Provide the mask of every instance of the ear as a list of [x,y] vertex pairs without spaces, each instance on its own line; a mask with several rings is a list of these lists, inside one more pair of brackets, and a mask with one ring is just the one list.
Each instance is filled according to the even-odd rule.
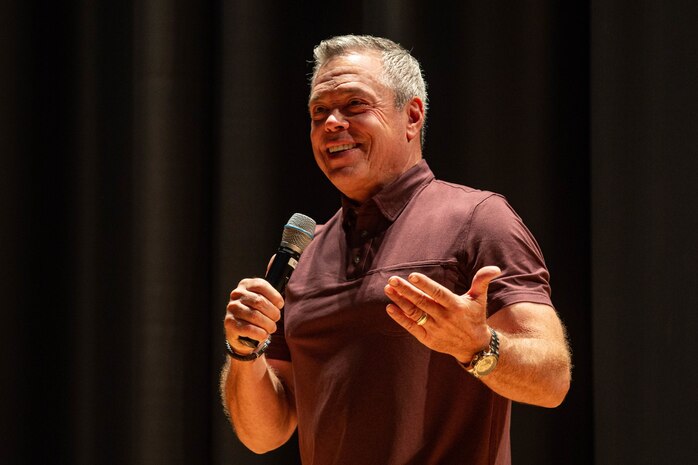
[[420,138],[422,127],[424,123],[424,105],[422,101],[419,97],[413,97],[405,106],[405,110],[407,117],[406,135],[408,142],[412,141],[415,137]]

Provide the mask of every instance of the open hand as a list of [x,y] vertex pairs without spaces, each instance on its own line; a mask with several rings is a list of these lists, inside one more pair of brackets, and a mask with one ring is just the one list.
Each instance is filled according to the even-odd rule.
[[450,354],[463,363],[469,362],[475,354],[488,346],[491,335],[487,326],[487,291],[489,283],[502,272],[496,266],[489,266],[479,269],[472,281],[471,288],[464,295],[457,295],[435,281],[420,273],[411,273],[406,280],[396,276],[390,277],[384,291],[392,302],[386,308],[389,315],[423,344],[435,351]]

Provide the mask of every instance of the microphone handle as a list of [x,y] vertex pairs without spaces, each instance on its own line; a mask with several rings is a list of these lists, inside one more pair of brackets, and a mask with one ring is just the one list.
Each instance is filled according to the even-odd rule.
[[300,254],[284,246],[280,246],[274,259],[265,277],[265,278],[277,291],[283,295],[286,286],[292,273],[296,268]]
[[[292,273],[297,265],[300,254],[287,247],[280,246],[268,271],[265,278],[277,291],[283,295],[286,286]],[[260,342],[247,337],[240,336],[238,340],[245,345],[251,348],[257,348]]]

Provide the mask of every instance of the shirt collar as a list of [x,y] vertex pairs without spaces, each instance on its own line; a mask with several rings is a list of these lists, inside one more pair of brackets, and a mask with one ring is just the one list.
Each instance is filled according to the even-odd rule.
[[377,209],[384,218],[390,223],[394,222],[410,201],[423,187],[434,179],[434,175],[426,162],[423,158],[415,165],[360,206],[346,197],[342,195],[342,203],[343,217],[345,222],[351,217],[360,216],[365,213],[370,214]]

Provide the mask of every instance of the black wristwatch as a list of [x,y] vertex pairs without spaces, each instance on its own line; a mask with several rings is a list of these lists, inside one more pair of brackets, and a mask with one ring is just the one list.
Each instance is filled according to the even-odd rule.
[[481,378],[491,373],[497,366],[499,355],[499,341],[498,336],[495,330],[489,327],[492,336],[488,348],[476,354],[468,366],[464,366],[465,370],[476,378]]
[[259,344],[255,350],[252,353],[244,355],[236,353],[232,348],[227,340],[225,340],[225,345],[226,351],[233,359],[241,361],[252,361],[256,359],[260,356],[266,351],[269,346],[271,342],[271,336],[269,336],[267,340]]

